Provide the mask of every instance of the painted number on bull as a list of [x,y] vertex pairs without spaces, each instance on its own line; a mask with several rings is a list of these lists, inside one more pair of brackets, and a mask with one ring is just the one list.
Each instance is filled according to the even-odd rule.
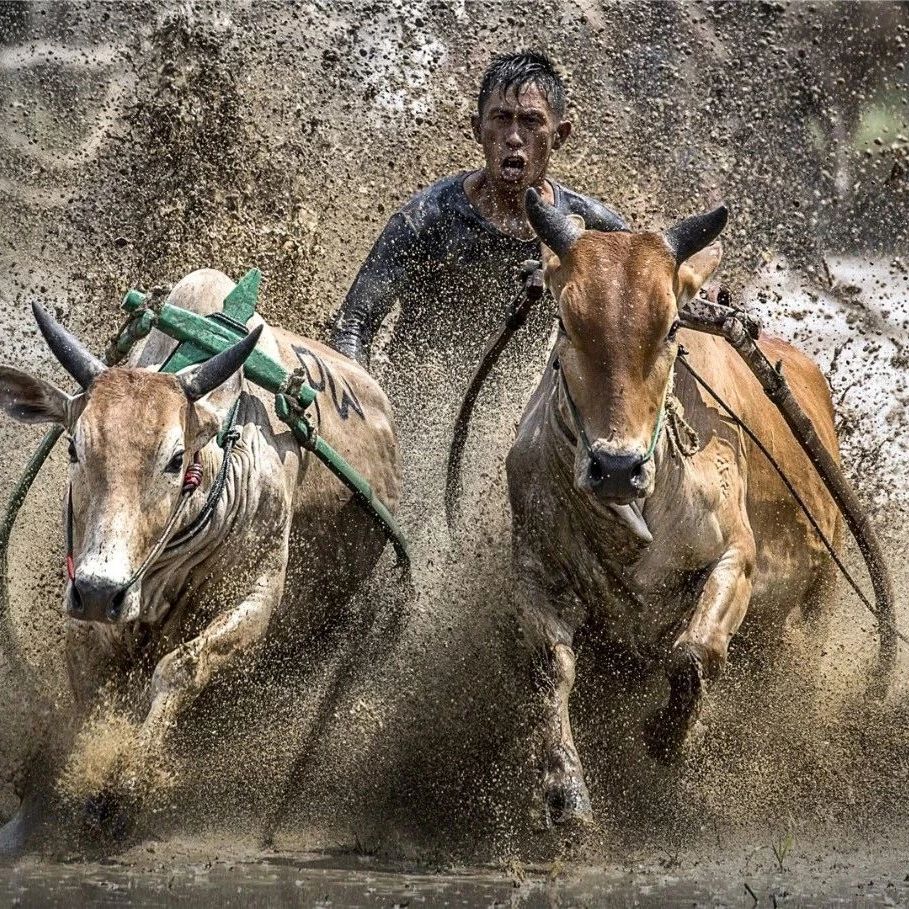
[[300,345],[293,345],[293,349],[297,356],[306,374],[307,383],[317,392],[323,392],[327,390],[338,414],[343,420],[347,420],[351,411],[355,412],[361,419],[365,419],[362,407],[354,391],[346,379],[341,381],[340,387],[333,374],[319,357],[312,351]]

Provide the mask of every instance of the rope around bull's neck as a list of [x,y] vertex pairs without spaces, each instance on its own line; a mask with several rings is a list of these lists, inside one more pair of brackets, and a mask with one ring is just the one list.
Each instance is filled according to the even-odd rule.
[[[585,430],[580,414],[572,397],[563,371],[561,368],[559,359],[555,358],[551,367],[559,373],[560,381],[575,429],[589,457],[594,460],[594,451]],[[667,401],[672,392],[674,381],[674,370],[671,370],[669,379],[666,384],[652,435],[648,447],[643,456],[642,465],[653,459],[654,454],[665,424],[667,408]]]

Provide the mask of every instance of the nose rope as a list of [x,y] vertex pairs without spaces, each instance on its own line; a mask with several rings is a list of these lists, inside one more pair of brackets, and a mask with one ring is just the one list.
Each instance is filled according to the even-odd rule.
[[[152,550],[124,587],[125,592],[141,579],[166,546],[174,527],[183,513],[191,495],[201,484],[203,472],[200,454],[196,452],[191,463],[185,472],[180,498],[165,527]],[[116,609],[113,616],[116,617]]]
[[[560,381],[574,426],[588,456],[594,461],[595,454],[584,427],[580,414],[572,397],[563,371],[559,359],[554,359],[553,368],[559,373]],[[674,368],[665,387],[654,429],[647,449],[642,460],[642,465],[652,459],[657,445],[665,424],[667,408],[667,401],[674,385]]]

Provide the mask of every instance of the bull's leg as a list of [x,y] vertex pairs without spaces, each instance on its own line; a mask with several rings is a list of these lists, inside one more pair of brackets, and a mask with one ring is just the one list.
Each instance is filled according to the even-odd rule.
[[592,812],[582,766],[573,738],[569,713],[569,698],[575,682],[576,660],[573,648],[574,622],[569,622],[566,615],[558,614],[550,605],[545,596],[530,590],[521,613],[521,623],[530,643],[543,658],[541,677],[543,696],[542,754],[543,772],[542,782],[544,806],[548,821],[560,824],[573,821],[592,822]]
[[213,675],[249,651],[264,638],[273,611],[280,601],[283,591],[286,566],[286,541],[280,570],[263,573],[258,579],[251,593],[233,608],[220,614],[202,633],[165,656],[156,666],[151,683],[151,705],[140,732],[140,744],[145,754],[158,754],[164,749],[168,733],[175,725],[180,714],[205,688]]
[[21,804],[11,819],[0,828],[0,856],[14,856],[25,850],[38,837],[52,818],[54,807],[50,789],[51,783],[70,750],[77,731],[94,704],[100,690],[119,667],[109,634],[94,623],[85,623],[72,620],[67,625],[65,639],[65,660],[75,707],[72,715],[55,717],[53,737],[44,737],[30,760],[21,792]]
[[558,642],[549,651],[548,690],[545,703],[543,794],[549,819],[556,823],[575,821],[592,822],[592,810],[581,763],[573,738],[570,720],[568,702],[575,681],[576,659],[571,646]]
[[[167,654],[156,666],[151,683],[151,705],[139,731],[133,754],[136,766],[152,768],[165,765],[168,734],[175,727],[181,713],[204,689],[214,674],[250,650],[264,637],[273,611],[283,593],[287,554],[287,538],[268,562],[246,597],[232,608],[219,614],[199,635]],[[120,839],[131,829],[135,809],[146,794],[136,783],[115,778],[110,780],[87,802],[85,821],[93,833]]]
[[669,762],[676,758],[692,725],[696,720],[705,685],[717,676],[725,663],[730,642],[745,617],[752,593],[752,576],[755,554],[753,539],[749,532],[745,541],[726,550],[708,577],[689,624],[675,642],[666,670],[670,689],[668,703],[649,717],[645,724],[645,740],[652,755],[658,760]]

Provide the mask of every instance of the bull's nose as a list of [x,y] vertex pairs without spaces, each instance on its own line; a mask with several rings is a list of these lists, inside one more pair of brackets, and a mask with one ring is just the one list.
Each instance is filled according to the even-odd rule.
[[601,451],[593,451],[588,466],[588,481],[591,489],[601,495],[618,498],[634,498],[643,494],[647,482],[644,475],[645,459],[641,454],[612,454]]
[[88,576],[76,578],[68,607],[69,614],[74,618],[90,621],[117,621],[123,606],[127,589],[122,583],[105,578]]

